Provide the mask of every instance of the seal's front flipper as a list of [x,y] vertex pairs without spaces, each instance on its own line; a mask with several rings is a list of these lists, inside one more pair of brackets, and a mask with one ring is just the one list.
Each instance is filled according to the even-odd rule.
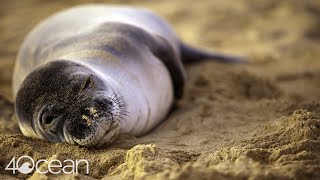
[[198,61],[208,60],[208,59],[222,62],[233,63],[248,63],[248,61],[246,58],[238,56],[234,56],[220,53],[212,52],[205,51],[197,48],[195,48],[183,43],[180,43],[180,49],[182,61],[187,63],[200,62]]

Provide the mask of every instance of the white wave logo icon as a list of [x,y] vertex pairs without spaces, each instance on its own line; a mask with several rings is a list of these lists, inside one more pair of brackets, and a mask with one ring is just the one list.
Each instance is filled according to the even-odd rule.
[[29,165],[33,165],[28,162],[26,162],[22,164],[18,169],[19,172],[24,174],[28,174],[34,169],[29,167],[31,166]]

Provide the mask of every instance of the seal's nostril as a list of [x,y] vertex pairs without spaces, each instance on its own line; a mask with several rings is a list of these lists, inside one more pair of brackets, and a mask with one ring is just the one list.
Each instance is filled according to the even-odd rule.
[[73,138],[78,139],[83,139],[91,133],[92,133],[92,127],[88,126],[87,123],[84,122],[86,121],[78,120],[69,125],[67,130],[68,132]]

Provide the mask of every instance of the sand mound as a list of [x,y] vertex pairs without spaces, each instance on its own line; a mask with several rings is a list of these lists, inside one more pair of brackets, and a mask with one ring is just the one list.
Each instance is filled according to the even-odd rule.
[[128,151],[126,155],[125,162],[118,167],[110,176],[115,176],[118,178],[133,179],[131,178],[146,179],[207,179],[215,178],[228,179],[232,178],[243,179],[251,178],[254,179],[279,179],[287,177],[296,178],[320,176],[320,174],[314,173],[320,169],[319,163],[320,157],[317,152],[320,147],[319,134],[320,136],[320,119],[314,114],[304,110],[298,110],[288,117],[284,117],[280,118],[260,129],[254,137],[250,139],[235,143],[234,145],[220,149],[216,151],[203,154],[197,158],[196,162],[190,162],[181,166],[173,159],[158,147],[152,144],[146,145],[138,145]]

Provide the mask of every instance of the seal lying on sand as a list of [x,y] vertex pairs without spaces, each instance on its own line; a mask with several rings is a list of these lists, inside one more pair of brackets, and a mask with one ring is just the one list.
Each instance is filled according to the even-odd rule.
[[42,138],[55,142],[65,142],[89,147],[102,145],[110,142],[120,133],[128,133],[134,135],[142,135],[159,123],[167,114],[174,100],[181,98],[185,81],[185,72],[181,60],[190,61],[198,59],[212,59],[233,62],[243,62],[240,58],[214,53],[209,53],[195,49],[181,42],[165,21],[148,10],[125,7],[98,5],[87,5],[75,7],[52,16],[37,26],[26,38],[19,52],[14,71],[13,88],[16,101],[15,106],[20,128],[23,134],[27,136]]

